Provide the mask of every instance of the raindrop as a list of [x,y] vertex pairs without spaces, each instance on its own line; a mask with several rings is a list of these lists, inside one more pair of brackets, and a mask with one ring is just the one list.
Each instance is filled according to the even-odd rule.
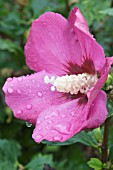
[[14,79],[10,77],[6,80],[9,82],[13,80]]
[[20,94],[21,94],[21,90],[19,89],[17,89],[17,93]]
[[69,133],[68,129],[65,125],[61,125],[60,124],[56,125],[52,128],[58,131],[59,133],[68,135]]
[[58,113],[54,112],[53,112],[49,115],[45,116],[45,120],[50,118],[53,117],[57,117],[58,115]]
[[17,77],[18,81],[22,81],[22,77],[18,77],[18,79]]
[[38,130],[40,131],[42,128],[43,127],[39,127]]
[[36,80],[32,80],[33,84],[35,81]]
[[29,110],[32,108],[32,105],[28,104],[26,108]]
[[37,122],[37,124],[38,126],[41,122],[39,119]]
[[11,87],[13,87],[13,84],[11,84]]
[[33,126],[32,125],[31,123],[27,122],[26,121],[26,126],[29,127]]
[[22,110],[18,110],[17,114],[22,114],[24,112]]
[[58,141],[62,140],[62,137],[58,136],[57,136],[53,138],[55,141]]
[[47,130],[49,130],[49,127],[46,127]]
[[38,135],[37,134],[36,139],[40,139],[44,137],[42,135]]
[[42,97],[42,93],[40,92],[38,92],[38,96],[41,97]]
[[60,116],[63,118],[65,118],[67,116],[64,114]]
[[48,24],[45,22],[42,23],[46,26]]
[[13,89],[11,87],[9,88],[8,89],[8,93],[13,93]]

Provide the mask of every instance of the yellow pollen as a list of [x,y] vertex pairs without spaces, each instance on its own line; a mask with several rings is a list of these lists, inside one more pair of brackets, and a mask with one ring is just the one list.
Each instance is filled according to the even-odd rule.
[[88,92],[87,91],[95,85],[98,79],[96,73],[95,75],[91,75],[86,73],[81,73],[83,74],[73,75],[67,75],[59,77],[56,77],[56,79],[53,75],[50,79],[47,75],[44,77],[44,82],[47,84],[52,84],[51,89],[51,91],[55,91],[56,90],[60,92],[73,94],[77,94],[79,92],[83,94]]

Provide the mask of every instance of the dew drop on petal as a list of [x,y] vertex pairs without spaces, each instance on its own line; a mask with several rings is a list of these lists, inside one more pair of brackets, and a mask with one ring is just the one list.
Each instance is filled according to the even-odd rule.
[[32,108],[32,105],[28,104],[26,108],[29,110]]
[[67,116],[64,114],[62,114],[61,117],[64,118]]
[[10,77],[6,80],[9,82],[13,80],[14,79]]
[[40,92],[39,91],[37,95],[40,97],[42,97],[42,93]]
[[19,89],[17,89],[17,93],[20,94],[21,94],[21,90]]
[[62,140],[62,137],[58,136],[56,136],[53,138],[55,141],[59,141]]
[[40,131],[42,128],[43,127],[39,127],[38,130]]
[[39,119],[37,122],[37,124],[38,126],[41,122]]
[[22,81],[22,77],[18,77],[18,79],[17,77],[18,81]]
[[57,124],[59,125],[56,125],[52,128],[54,129],[58,131],[58,132],[62,134],[67,134],[65,135],[69,134],[69,132],[68,128],[64,125],[63,125]]
[[22,110],[18,110],[17,113],[18,115],[23,113],[23,111]]
[[13,93],[13,89],[11,87],[9,88],[8,89],[8,93]]
[[31,123],[27,122],[26,121],[26,126],[29,127],[33,126],[32,125]]
[[41,135],[36,135],[36,139],[42,139],[44,137]]
[[49,127],[46,127],[47,130],[49,130]]

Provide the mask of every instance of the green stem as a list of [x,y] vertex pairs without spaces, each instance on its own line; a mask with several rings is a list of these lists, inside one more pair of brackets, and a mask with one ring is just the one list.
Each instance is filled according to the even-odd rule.
[[66,7],[66,11],[69,12],[70,12],[69,0],[65,0]]
[[[104,133],[102,147],[101,151],[102,150],[101,160],[104,164],[105,163],[108,161],[108,143],[109,129],[110,121],[111,117],[108,117],[105,122],[104,129]],[[105,170],[104,168],[103,170]]]

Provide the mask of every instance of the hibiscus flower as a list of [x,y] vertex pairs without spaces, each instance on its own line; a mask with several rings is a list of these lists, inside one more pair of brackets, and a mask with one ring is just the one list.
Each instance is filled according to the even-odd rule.
[[38,143],[45,139],[49,141],[58,141],[62,142],[65,141],[82,130],[86,129],[99,127],[105,120],[107,115],[106,102],[106,94],[101,89],[107,78],[110,66],[113,62],[113,58],[106,58],[103,49],[96,41],[90,33],[85,19],[77,7],[75,7],[70,13],[68,20],[65,19],[62,15],[52,12],[48,12],[42,15],[32,23],[29,36],[25,48],[25,52],[26,62],[29,67],[37,73],[21,77],[8,78],[3,88],[6,98],[5,97],[6,102],[13,112],[15,117],[26,121],[35,125],[35,128],[32,137]]

